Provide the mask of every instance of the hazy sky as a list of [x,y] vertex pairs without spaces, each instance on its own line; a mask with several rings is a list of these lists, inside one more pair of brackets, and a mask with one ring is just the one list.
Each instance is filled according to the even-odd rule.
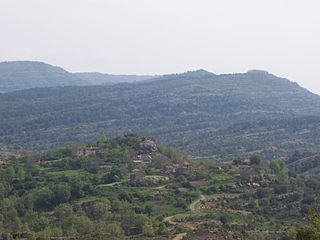
[[217,73],[244,72],[250,69],[263,69],[297,82],[320,95],[320,0],[314,0],[0,0],[0,61],[13,60],[38,60],[61,66],[70,71],[96,71],[112,73],[159,74],[181,72],[202,68]]

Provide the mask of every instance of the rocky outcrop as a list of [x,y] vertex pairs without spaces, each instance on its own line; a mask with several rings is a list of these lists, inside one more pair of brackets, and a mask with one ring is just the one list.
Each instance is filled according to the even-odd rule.
[[150,153],[158,151],[157,145],[156,144],[154,140],[148,139],[140,143],[138,147],[137,152],[139,155],[144,154],[150,154]]

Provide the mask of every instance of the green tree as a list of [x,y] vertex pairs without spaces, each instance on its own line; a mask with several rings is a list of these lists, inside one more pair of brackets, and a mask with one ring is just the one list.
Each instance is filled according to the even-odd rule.
[[289,174],[288,169],[284,162],[279,160],[275,160],[270,162],[269,167],[272,173],[276,174],[277,180],[280,184],[288,184],[289,182]]
[[289,182],[289,177],[288,170],[287,168],[283,168],[277,175],[277,181],[281,184],[288,184]]
[[286,166],[284,162],[280,160],[274,160],[270,162],[269,166],[272,172],[272,173],[277,174],[283,169],[287,167]]
[[298,227],[296,231],[297,231],[295,238],[292,235],[292,230],[289,232],[287,232],[287,240],[319,240],[320,238],[320,204],[318,204],[313,207],[309,209],[309,213],[308,218],[309,224],[307,225],[302,225]]
[[33,194],[34,198],[34,206],[36,210],[46,210],[51,209],[54,195],[50,188],[46,187],[42,187],[44,188],[37,189]]
[[100,220],[105,219],[109,214],[111,207],[110,208],[110,203],[108,200],[104,199],[104,200],[94,202],[89,208],[89,210],[87,214],[91,219]]
[[53,199],[55,204],[65,203],[66,202],[70,199],[71,195],[71,188],[68,184],[64,183],[60,183],[62,184],[58,184],[53,187],[53,192],[54,196]]
[[29,212],[26,212],[25,217],[24,217],[27,222],[30,229],[36,232],[39,232],[45,230],[48,226],[50,222],[47,215],[44,213],[40,213],[31,211],[27,211]]
[[6,197],[7,195],[7,187],[2,183],[0,183],[0,200]]
[[73,214],[73,210],[71,205],[67,203],[63,203],[65,204],[61,204],[56,207],[54,211],[54,216],[57,217],[58,220],[61,221],[69,217]]
[[177,149],[169,147],[162,146],[161,145],[159,149],[160,153],[161,153],[170,159],[174,162],[177,162],[182,161],[183,157],[182,155]]
[[168,234],[168,230],[165,224],[164,223],[160,223],[159,227],[158,228],[158,232],[157,230],[158,235],[164,235]]
[[259,165],[261,162],[261,156],[259,154],[255,154],[251,156],[250,159],[250,164],[253,165]]
[[277,174],[279,171],[280,173],[281,168],[280,170],[280,165],[278,160],[273,160],[275,161],[271,161],[269,165],[270,170],[271,168],[272,173]]
[[18,219],[18,214],[17,209],[15,205],[16,201],[14,198],[5,198],[7,199],[3,199],[0,203],[0,210],[2,221],[3,222],[13,231],[18,231],[22,228],[22,224],[19,218]]
[[73,232],[75,234],[81,235],[81,236],[93,233],[95,228],[94,225],[94,224],[88,217],[84,216],[73,216],[68,218],[63,222],[62,227],[63,231],[69,234]]

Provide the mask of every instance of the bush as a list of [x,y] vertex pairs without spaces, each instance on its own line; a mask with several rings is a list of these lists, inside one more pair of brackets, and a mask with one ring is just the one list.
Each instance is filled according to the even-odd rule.
[[122,237],[124,233],[123,234],[123,229],[121,227],[118,223],[110,223],[112,224],[108,224],[106,228],[106,231],[114,237]]
[[168,234],[168,230],[165,224],[164,223],[160,223],[159,227],[158,228],[158,232],[157,230],[158,235],[164,235]]
[[232,221],[232,217],[227,215],[223,215],[219,217],[220,222],[224,225],[225,225],[231,222]]

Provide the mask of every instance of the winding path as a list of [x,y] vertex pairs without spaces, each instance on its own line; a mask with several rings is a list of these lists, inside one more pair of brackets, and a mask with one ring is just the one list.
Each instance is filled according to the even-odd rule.
[[206,199],[206,198],[205,196],[201,194],[199,199],[198,199],[190,204],[189,209],[193,212],[194,212],[198,209],[196,209],[197,204]]
[[179,233],[181,234],[177,234],[172,240],[181,240],[188,234],[186,233]]
[[[207,198],[205,196],[201,194],[200,197],[189,205],[189,208],[191,212],[195,212],[197,210],[196,205]],[[174,226],[179,224],[173,220],[172,219],[177,215],[174,215],[164,218],[163,222],[167,223]],[[181,240],[187,235],[186,231],[185,233],[181,233],[176,235],[172,240]]]

